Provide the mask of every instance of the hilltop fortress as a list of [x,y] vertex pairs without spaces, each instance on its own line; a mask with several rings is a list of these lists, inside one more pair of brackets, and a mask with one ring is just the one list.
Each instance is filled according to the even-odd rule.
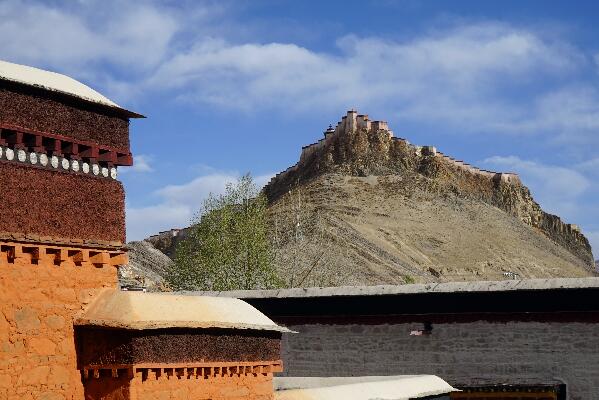
[[589,271],[594,267],[590,244],[577,225],[565,223],[557,216],[546,213],[534,200],[528,188],[523,185],[518,175],[511,172],[497,172],[484,170],[445,155],[433,146],[418,146],[409,143],[406,139],[395,137],[385,121],[371,121],[368,116],[351,109],[337,124],[334,129],[331,125],[324,133],[324,138],[313,144],[303,147],[299,162],[272,178],[265,188],[265,192],[271,202],[275,202],[283,195],[295,187],[325,173],[335,173],[352,176],[377,176],[400,175],[403,183],[402,189],[408,197],[414,188],[441,194],[450,194],[469,199],[480,200],[502,210],[539,231],[588,265]]

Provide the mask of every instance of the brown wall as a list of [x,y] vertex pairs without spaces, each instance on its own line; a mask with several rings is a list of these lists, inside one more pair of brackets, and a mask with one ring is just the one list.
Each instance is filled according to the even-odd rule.
[[[81,310],[90,301],[100,288],[115,288],[117,281],[116,269],[112,267],[97,268],[90,265],[81,267],[4,264],[0,264],[0,399],[15,400],[81,400],[83,396],[83,388],[80,374],[77,369],[73,327],[73,315]],[[0,197],[4,199],[4,193]]]
[[0,124],[8,124],[43,132],[62,135],[84,141],[94,142],[101,145],[118,148],[124,151],[129,150],[129,122],[127,118],[117,116],[114,112],[99,106],[95,106],[79,101],[66,98],[42,91],[5,82],[0,82]]
[[280,344],[281,336],[279,332],[221,329],[160,329],[137,331],[133,330],[88,328],[76,328],[76,334],[80,366],[152,363],[191,363],[201,361],[233,362],[238,361],[274,361],[280,359]]
[[92,177],[73,174],[66,172],[57,172],[0,161],[0,232],[31,234],[59,238],[125,242],[124,190],[121,183],[112,179]]

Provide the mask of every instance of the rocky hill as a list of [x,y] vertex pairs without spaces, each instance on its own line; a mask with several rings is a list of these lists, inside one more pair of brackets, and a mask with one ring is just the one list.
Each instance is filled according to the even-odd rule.
[[[276,265],[289,286],[363,285],[470,280],[592,276],[595,268],[589,242],[576,225],[565,223],[557,216],[544,212],[516,174],[481,170],[462,161],[446,156],[432,146],[417,146],[395,136],[384,121],[370,121],[367,117],[350,110],[335,127],[329,127],[320,141],[303,148],[298,163],[273,178],[264,189],[269,201],[269,212]],[[174,229],[148,238],[146,246],[136,247],[134,251],[152,251],[153,246],[172,257],[176,245],[188,230]]]
[[589,242],[576,225],[564,223],[559,217],[544,212],[516,174],[485,171],[444,155],[432,146],[416,146],[394,135],[383,121],[369,121],[368,117],[351,110],[334,128],[330,127],[319,142],[303,148],[299,162],[273,178],[264,189],[271,203],[270,210],[275,232],[279,267],[294,284],[381,284],[390,283],[513,278],[588,276],[593,274],[594,264]]

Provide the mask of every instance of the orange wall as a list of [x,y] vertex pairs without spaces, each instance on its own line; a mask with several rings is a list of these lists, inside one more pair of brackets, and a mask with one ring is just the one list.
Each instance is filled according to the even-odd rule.
[[90,376],[85,381],[85,400],[223,400],[273,400],[273,377],[272,373],[245,374],[229,376],[208,377],[196,376],[177,376],[176,371],[172,370],[168,373],[163,372],[158,376],[152,371],[144,377],[140,371],[132,378],[121,370],[118,377],[113,377],[105,369],[98,378]]
[[241,400],[269,400],[273,398],[272,374],[265,375],[259,374],[257,376],[247,375],[228,377],[217,377],[206,379],[179,379],[175,377],[162,376],[157,379],[149,379],[143,382],[139,377],[135,378],[133,386],[138,394],[137,399],[152,400]]
[[77,369],[73,329],[73,316],[89,303],[100,288],[115,288],[117,284],[117,271],[115,267],[107,265],[99,268],[89,264],[77,267],[73,263],[65,262],[60,266],[46,265],[33,265],[29,263],[7,263],[2,258],[0,241],[0,399],[39,400],[80,400],[84,397],[81,376]]
[[204,364],[202,368],[174,367],[170,364],[156,364],[151,367],[128,366],[124,368],[89,370],[84,375],[85,399],[90,400],[226,400],[273,400],[273,372],[283,370],[280,364],[272,368],[267,366],[263,367],[223,367],[223,365],[232,363],[216,363],[209,367]]

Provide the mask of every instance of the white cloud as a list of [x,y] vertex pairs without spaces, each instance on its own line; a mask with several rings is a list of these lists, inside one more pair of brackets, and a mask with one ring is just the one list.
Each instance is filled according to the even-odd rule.
[[567,222],[574,223],[582,221],[573,221],[572,218],[578,217],[579,199],[591,186],[591,182],[582,174],[576,170],[558,166],[548,165],[534,161],[524,160],[514,156],[503,157],[495,156],[485,159],[484,163],[493,167],[518,173],[521,177],[524,184],[531,188],[531,192],[537,201],[543,206],[545,210],[563,217]]
[[[210,193],[219,194],[223,193],[227,184],[235,182],[241,175],[236,172],[215,172],[200,176],[186,183],[178,185],[168,185],[154,192],[158,199],[156,204],[143,207],[137,207],[127,206],[127,240],[139,240],[161,231],[167,230],[172,228],[189,226],[193,217],[200,209],[204,200]],[[270,174],[253,177],[258,187],[264,186],[273,175]]]
[[[127,2],[110,1],[104,2],[66,3],[59,8],[37,2],[28,1],[8,0],[0,4],[0,37],[12,39],[3,41],[1,53],[3,58],[30,64],[46,66],[68,71],[77,71],[79,76],[91,75],[96,76],[94,69],[103,70],[99,65],[103,62],[122,67],[130,71],[142,71],[162,61],[172,38],[179,28],[174,16],[166,10],[160,9],[150,3],[132,5]],[[82,73],[82,67],[88,67],[87,71]]]
[[[565,42],[559,42],[539,32],[490,21],[425,32],[408,39],[394,40],[350,35],[340,38],[334,51],[320,52],[292,43],[258,42],[253,39],[230,41],[222,25],[233,26],[230,15],[223,12],[226,7],[207,3],[183,3],[176,6],[165,2],[147,1],[135,4],[117,0],[54,3],[61,7],[34,1],[8,0],[0,4],[0,37],[9,38],[0,49],[0,58],[56,69],[92,82],[120,100],[132,102],[154,90],[191,103],[250,112],[276,109],[289,113],[321,111],[327,113],[350,107],[396,117],[400,119],[435,124],[465,132],[518,133],[542,133],[563,143],[599,145],[596,132],[599,127],[599,90],[587,84],[580,74],[592,58],[599,63],[599,55],[587,55]],[[527,96],[514,96],[514,91]]]
[[[450,110],[460,110],[466,101],[474,105],[481,95],[510,80],[529,79],[531,75],[563,73],[575,69],[580,57],[578,53],[564,45],[546,43],[532,33],[497,24],[488,23],[458,28],[401,42],[387,41],[375,38],[344,37],[338,41],[339,55],[315,52],[294,44],[276,43],[260,44],[256,43],[232,44],[220,39],[205,39],[163,63],[147,84],[153,87],[177,89],[181,97],[195,101],[245,109],[264,107],[281,107],[305,110],[320,107],[335,109],[349,105],[362,106],[384,105],[392,101],[403,115],[417,115],[422,112],[421,108],[440,96],[442,101],[452,106]],[[439,108],[426,106],[426,116],[430,117]]]
[[582,171],[586,171],[590,173],[595,174],[599,176],[599,157],[596,157],[591,159],[581,163],[579,163],[576,168]]
[[133,166],[129,167],[123,167],[119,168],[119,173],[127,173],[131,172],[140,173],[144,173],[153,172],[154,170],[151,164],[153,160],[153,157],[149,155],[135,155],[134,158]]
[[[317,52],[291,43],[230,43],[220,38],[203,38],[187,49],[164,61],[143,85],[154,90],[171,91],[179,100],[250,112],[267,109],[282,109],[287,113],[312,112],[316,109],[331,113],[347,107],[356,107],[360,110],[374,110],[385,115],[395,115],[404,120],[437,124],[465,132],[523,134],[544,134],[562,143],[577,145],[582,143],[599,145],[596,132],[599,127],[599,90],[582,83],[578,75],[588,61],[583,54],[567,44],[549,40],[534,32],[515,28],[508,25],[486,22],[422,35],[409,40],[395,41],[347,36],[338,40],[338,53]],[[526,97],[509,95],[509,91],[527,93]],[[542,89],[533,87],[544,79]]]
[[173,228],[187,226],[190,220],[192,212],[189,208],[183,205],[160,203],[160,204],[144,207],[133,207],[128,204],[126,211],[127,239],[129,241],[143,239],[153,234]]

